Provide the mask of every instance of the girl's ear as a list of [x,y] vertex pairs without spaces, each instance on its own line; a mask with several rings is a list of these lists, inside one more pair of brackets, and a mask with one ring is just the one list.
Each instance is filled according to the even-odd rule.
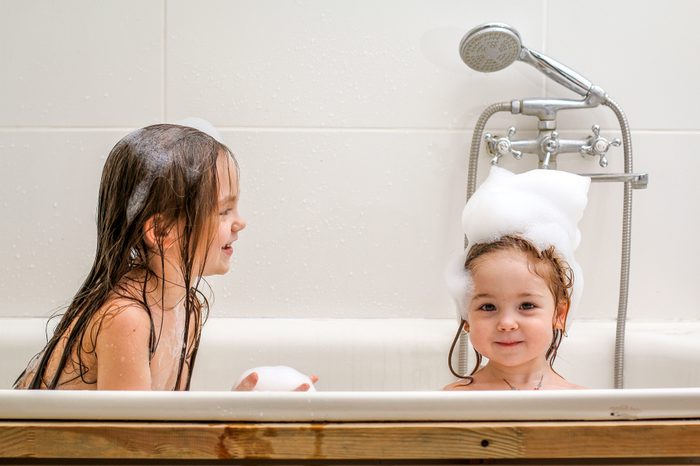
[[152,249],[158,249],[160,243],[164,249],[167,249],[175,243],[177,239],[174,234],[175,229],[172,226],[166,227],[162,215],[158,214],[154,214],[144,222],[143,231],[145,241],[148,247]]
[[566,323],[567,317],[569,310],[570,302],[566,300],[561,300],[555,309],[555,313],[553,327],[560,330],[565,331],[566,329]]
[[468,333],[469,333],[470,329],[469,323],[465,320],[463,320],[463,330]]
[[155,215],[150,217],[144,222],[143,229],[143,236],[146,243],[149,249],[155,249],[157,242],[157,236],[155,231],[156,227]]

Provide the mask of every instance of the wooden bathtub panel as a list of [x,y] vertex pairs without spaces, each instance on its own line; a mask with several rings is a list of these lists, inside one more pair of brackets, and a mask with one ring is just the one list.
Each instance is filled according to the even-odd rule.
[[666,421],[556,422],[447,422],[383,423],[188,423],[160,422],[44,422],[10,421],[0,422],[0,458],[63,458],[207,460],[352,460],[557,459],[592,459],[596,458],[643,459],[700,458],[700,420]]

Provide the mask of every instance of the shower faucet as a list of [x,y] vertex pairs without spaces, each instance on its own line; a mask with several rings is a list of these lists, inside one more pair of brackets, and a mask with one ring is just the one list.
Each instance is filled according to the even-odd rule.
[[510,127],[506,136],[499,137],[487,132],[484,136],[488,153],[492,156],[491,164],[497,165],[501,157],[509,154],[518,160],[522,158],[523,153],[537,154],[539,158],[539,168],[556,168],[557,155],[565,153],[578,153],[584,156],[599,157],[599,165],[604,168],[609,164],[606,155],[611,146],[617,147],[621,145],[621,141],[617,138],[609,140],[600,135],[600,129],[598,125],[592,125],[593,134],[584,139],[561,139],[557,131],[540,129],[538,136],[535,140],[515,140],[511,139],[516,133],[515,127]]
[[491,164],[497,164],[502,156],[509,154],[520,160],[524,152],[538,155],[540,169],[557,169],[557,155],[565,153],[577,153],[590,156],[598,156],[601,168],[608,165],[606,154],[611,146],[620,146],[620,139],[608,140],[600,135],[599,125],[592,126],[593,134],[584,139],[561,139],[556,129],[556,116],[559,111],[595,107],[608,101],[608,97],[603,89],[564,65],[540,53],[523,46],[519,33],[508,25],[501,23],[487,23],[473,29],[466,34],[460,43],[460,56],[469,67],[479,72],[491,72],[501,70],[517,60],[525,62],[536,68],[550,78],[574,92],[582,96],[583,100],[535,98],[510,101],[510,113],[538,117],[538,134],[537,139],[527,140],[513,140],[512,136],[517,132],[514,127],[509,128],[507,135],[501,137],[490,134],[485,134],[486,148],[492,157]]

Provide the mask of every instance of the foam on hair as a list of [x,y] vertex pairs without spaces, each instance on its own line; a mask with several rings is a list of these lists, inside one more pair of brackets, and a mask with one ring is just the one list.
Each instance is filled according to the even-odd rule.
[[473,287],[471,275],[464,265],[468,253],[473,244],[493,242],[506,235],[519,236],[529,241],[540,251],[552,246],[571,268],[575,278],[571,296],[570,315],[580,300],[583,287],[583,279],[581,267],[575,259],[574,252],[580,242],[581,237],[578,224],[587,203],[587,195],[590,184],[589,178],[562,171],[536,169],[517,175],[500,167],[492,166],[489,175],[468,201],[462,213],[462,228],[469,242],[467,249],[452,261],[448,268],[447,275],[448,288],[456,302],[458,313],[465,321]]
[[189,117],[178,121],[174,124],[176,124],[193,128],[198,130],[207,134],[219,142],[219,143],[224,144],[222,137],[220,133],[217,128],[213,126],[210,122],[204,119],[197,117]]
[[[154,182],[157,178],[163,175],[172,160],[171,156],[164,146],[164,141],[145,137],[143,128],[132,131],[119,142],[130,146],[132,151],[139,154],[143,154],[142,160],[145,167],[145,175],[137,185],[129,198],[127,206],[127,222],[131,222],[142,208],[146,200]],[[221,136],[217,129],[206,120],[192,117],[183,120],[177,123],[178,125],[193,128],[211,137],[221,144],[223,144]],[[190,180],[200,175],[196,167],[186,167],[186,178]]]
[[128,201],[126,214],[128,223],[130,223],[142,208],[155,179],[163,173],[171,160],[168,154],[162,146],[154,142],[150,139],[143,137],[144,129],[140,128],[130,133],[123,138],[121,143],[131,146],[132,150],[138,153],[149,155],[143,158],[146,171],[146,176],[137,184]]

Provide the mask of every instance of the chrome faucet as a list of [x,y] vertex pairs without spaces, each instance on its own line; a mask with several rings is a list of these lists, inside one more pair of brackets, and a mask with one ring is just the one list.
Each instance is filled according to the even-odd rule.
[[539,158],[539,168],[548,169],[557,169],[557,155],[568,153],[578,153],[584,156],[599,156],[599,165],[604,168],[609,164],[606,155],[611,146],[617,147],[621,145],[621,141],[617,138],[609,140],[600,135],[600,129],[598,125],[593,125],[592,130],[593,134],[584,139],[560,139],[558,132],[550,129],[540,129],[536,139],[528,140],[516,140],[512,139],[516,132],[515,127],[510,127],[506,136],[500,137],[487,132],[484,136],[487,152],[492,156],[491,165],[498,165],[500,158],[505,155],[511,155],[516,159],[521,160],[523,153],[536,154]]

